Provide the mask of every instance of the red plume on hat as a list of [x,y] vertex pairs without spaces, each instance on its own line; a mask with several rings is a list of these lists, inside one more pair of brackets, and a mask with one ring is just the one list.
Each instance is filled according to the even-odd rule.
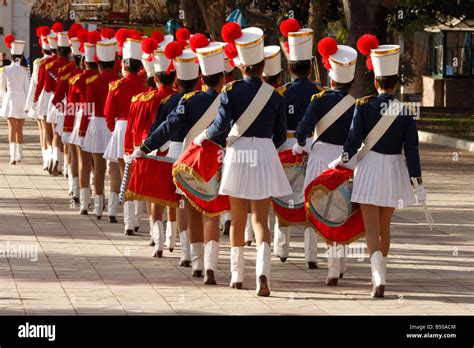
[[209,40],[205,35],[200,33],[196,33],[191,37],[189,42],[190,44],[191,50],[196,53],[196,49],[205,47],[209,45]]
[[322,57],[323,64],[326,69],[331,69],[331,66],[329,62],[329,57],[337,52],[338,49],[336,40],[332,38],[328,37],[321,39],[318,44],[317,49],[319,53]]
[[123,44],[128,37],[130,37],[130,32],[129,30],[125,28],[122,28],[118,30],[116,34],[117,41],[120,48],[123,47]]
[[78,42],[79,40],[80,44],[79,50],[80,52],[84,52],[84,43],[87,42],[88,38],[88,34],[89,34],[87,30],[85,29],[81,29],[77,34]]
[[[281,32],[284,37],[288,38],[289,33],[292,32],[297,32],[302,28],[297,20],[293,18],[289,18],[281,22],[279,27]],[[287,41],[284,45],[286,52],[289,53],[289,45]]]
[[380,45],[378,40],[374,35],[370,34],[364,34],[358,39],[357,43],[357,47],[361,54],[367,56],[366,66],[369,71],[372,71],[373,69],[372,61],[370,55],[371,50],[376,48]]
[[53,24],[51,28],[52,28],[52,31],[56,32],[54,33],[59,33],[63,31],[64,31],[64,27],[62,23],[58,22],[57,22]]
[[5,35],[4,42],[5,43],[7,48],[10,49],[12,48],[12,43],[13,43],[15,39],[13,35],[11,34],[10,34],[6,36]]
[[41,32],[41,36],[46,37],[51,33],[51,29],[47,26],[42,26],[40,32]]
[[164,35],[160,31],[156,31],[152,33],[150,37],[155,40],[158,44],[161,43],[164,39]]
[[93,31],[88,32],[87,38],[87,42],[94,45],[99,41],[101,40],[101,36],[99,32],[95,30]]
[[84,29],[82,25],[78,23],[73,23],[75,24],[72,24],[68,32],[68,38],[70,39],[74,37],[77,37],[79,31]]
[[186,41],[190,39],[191,35],[189,29],[185,28],[179,28],[176,32],[176,39],[179,41]]
[[116,34],[114,30],[110,28],[102,28],[100,32],[100,34],[104,39],[109,40],[115,37]]
[[233,60],[238,54],[235,44],[235,40],[242,36],[242,31],[241,27],[238,23],[232,22],[228,22],[222,27],[221,31],[221,35],[224,40],[227,44],[224,49],[225,54],[229,59],[229,64],[232,66],[236,66]]
[[157,41],[152,38],[145,38],[142,42],[142,51],[147,54],[148,54],[148,57],[145,59],[149,62],[153,61],[154,57],[153,56],[153,52],[158,48],[158,44]]
[[170,71],[174,69],[173,61],[176,57],[180,56],[183,52],[183,48],[180,43],[176,42],[170,42],[165,48],[165,55],[171,62],[166,72],[168,75]]
[[35,32],[37,36],[37,37],[41,37],[41,31],[43,27],[44,26],[41,26],[37,27],[37,28]]

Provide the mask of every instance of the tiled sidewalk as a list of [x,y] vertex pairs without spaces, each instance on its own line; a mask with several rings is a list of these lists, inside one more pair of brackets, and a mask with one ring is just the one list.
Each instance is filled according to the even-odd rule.
[[[123,224],[109,224],[107,219],[97,220],[94,215],[80,216],[77,208],[69,208],[67,193],[67,180],[62,177],[51,177],[42,171],[36,126],[31,120],[26,125],[25,159],[20,165],[9,166],[6,121],[0,120],[0,314],[101,314],[110,315],[133,314],[283,314],[306,315],[331,314],[474,314],[474,153],[460,153],[457,162],[452,148],[422,145],[422,160],[429,205],[437,227],[432,233],[426,225],[424,214],[419,206],[397,212],[392,225],[392,253],[390,257],[386,298],[381,300],[370,299],[370,270],[368,260],[350,259],[348,272],[337,288],[324,285],[327,270],[323,242],[319,244],[319,270],[308,270],[304,261],[302,232],[292,234],[291,256],[285,264],[273,258],[271,282],[272,297],[260,298],[255,295],[254,267],[255,263],[255,247],[246,248],[245,290],[229,290],[229,245],[227,237],[223,237],[216,286],[204,286],[201,279],[191,278],[189,268],[178,267],[179,247],[172,253],[166,251],[163,259],[151,258],[152,247],[147,246],[148,222],[143,218],[140,236],[127,237],[122,234]],[[38,261],[15,257],[13,253],[17,247],[38,248]],[[5,249],[10,249],[10,257],[5,257]]]

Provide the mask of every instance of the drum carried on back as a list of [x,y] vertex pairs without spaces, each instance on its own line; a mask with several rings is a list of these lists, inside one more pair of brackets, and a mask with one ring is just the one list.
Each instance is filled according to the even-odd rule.
[[172,174],[174,182],[181,190],[195,208],[207,216],[217,216],[231,209],[228,196],[218,194],[221,176],[221,170],[225,152],[223,148],[211,140],[205,139],[200,146],[192,143],[175,162],[173,166]]
[[359,238],[364,232],[364,224],[358,203],[351,203],[352,184],[353,170],[342,167],[338,167],[334,169],[328,169],[323,172],[308,185],[305,191],[305,207],[307,218],[313,225],[315,229],[327,243],[331,244],[334,242],[341,244],[348,244]]
[[293,155],[292,150],[288,149],[280,152],[278,154],[288,180],[293,191],[293,194],[282,197],[273,197],[272,202],[273,210],[278,217],[288,225],[292,225],[304,223],[306,220],[306,216],[304,206],[304,188],[305,170],[306,164],[304,159],[304,155]]

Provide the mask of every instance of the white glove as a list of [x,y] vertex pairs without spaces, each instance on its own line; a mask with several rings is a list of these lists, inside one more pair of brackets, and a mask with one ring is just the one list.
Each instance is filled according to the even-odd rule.
[[131,157],[132,160],[134,160],[138,158],[140,158],[144,156],[145,156],[145,154],[140,148],[136,148],[132,154]]
[[292,149],[293,156],[294,155],[300,155],[305,151],[305,147],[300,145],[297,143],[295,143]]
[[123,157],[125,163],[129,163],[131,160],[131,155],[127,154],[124,154]]
[[207,139],[208,139],[207,134],[207,130],[202,131],[197,137],[194,138],[193,143],[199,146],[201,146],[203,141]]
[[333,169],[334,169],[338,166],[344,166],[344,165],[340,157],[338,157],[338,158],[329,163],[328,168]]
[[425,190],[423,186],[419,184],[417,192],[415,194],[416,198],[418,203],[421,204],[426,202],[426,199],[427,195]]

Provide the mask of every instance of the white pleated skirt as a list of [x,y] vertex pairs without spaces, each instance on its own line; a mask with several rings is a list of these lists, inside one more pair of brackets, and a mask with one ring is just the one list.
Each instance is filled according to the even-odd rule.
[[83,109],[79,109],[76,114],[75,116],[73,129],[68,138],[67,143],[83,147],[84,138],[79,136],[79,133],[81,121],[83,113]]
[[58,123],[59,111],[51,102],[54,97],[54,93],[52,93],[50,97],[50,100],[48,104],[48,108],[46,121],[49,123],[57,124]]
[[326,143],[317,141],[312,149],[309,153],[308,163],[306,169],[304,187],[305,188],[318,176],[325,170],[328,169],[328,165],[342,154],[343,150],[343,146]]
[[127,120],[118,120],[115,125],[115,128],[107,145],[104,152],[103,158],[110,161],[114,162],[118,162],[118,159],[123,159],[124,155],[124,144],[125,136],[127,125]]
[[351,199],[354,202],[385,207],[401,208],[415,203],[415,199],[406,164],[401,155],[388,155],[375,152],[369,151],[357,165],[355,169],[354,176],[353,189]]
[[40,120],[42,119],[42,115],[41,117],[38,112],[32,108],[31,107],[28,111],[27,116],[32,119],[35,120]]
[[45,92],[45,90],[43,89],[38,99],[38,109],[37,107],[38,114],[40,114],[42,116],[46,116],[48,112],[48,109],[49,103],[51,99],[52,92]]
[[[181,156],[182,152],[183,142],[170,142],[168,150],[167,157],[169,157],[175,159],[179,158]],[[184,194],[183,193],[177,186],[176,188],[176,193],[180,194]]]
[[272,140],[268,138],[248,137],[239,137],[232,145],[227,148],[223,163],[222,176],[219,192],[221,194],[239,198],[255,200],[263,199],[271,197],[280,197],[289,195],[293,193],[280,161],[275,147]]
[[84,140],[83,148],[86,152],[95,153],[104,153],[113,134],[107,129],[106,121],[104,117],[98,117],[92,116],[89,123]]
[[55,131],[58,135],[62,137],[64,125],[65,116],[64,111],[66,103],[66,99],[64,98],[62,102],[63,108],[61,111],[57,110],[56,106],[55,108],[57,111],[57,121],[55,129]]
[[9,118],[21,119],[25,119],[26,115],[24,110],[24,106],[26,102],[26,95],[22,92],[11,91],[7,91],[2,97],[3,100],[0,111],[0,117]]

